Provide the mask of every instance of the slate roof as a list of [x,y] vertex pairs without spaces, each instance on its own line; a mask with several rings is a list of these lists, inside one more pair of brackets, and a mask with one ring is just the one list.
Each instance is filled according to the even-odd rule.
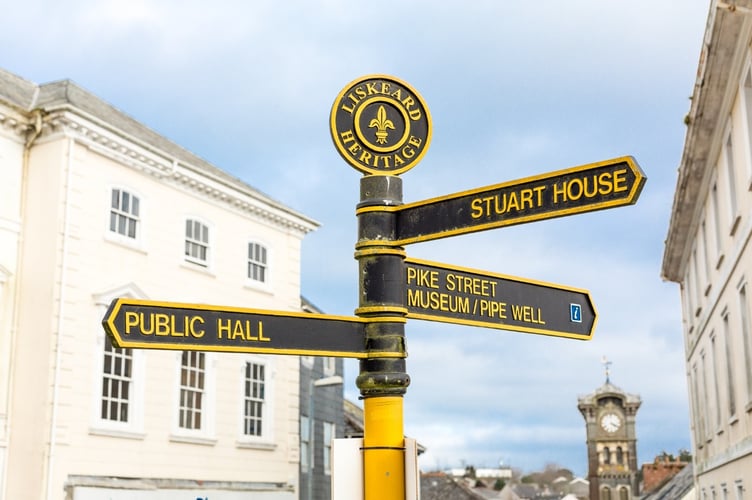
[[453,480],[452,478],[442,473],[421,474],[421,500],[485,500],[486,497],[473,491],[462,482]]
[[180,146],[68,79],[39,85],[0,68],[0,100],[22,113],[29,113],[34,110],[39,109],[46,113],[62,110],[67,110],[104,126],[112,128],[126,135],[133,141],[146,148],[168,155],[185,167],[202,173],[290,215],[304,220],[315,228],[319,225],[316,221],[292,209]]
[[693,467],[692,463],[688,463],[684,468],[674,476],[664,485],[659,489],[645,496],[640,500],[679,500],[685,497],[694,487],[694,482]]

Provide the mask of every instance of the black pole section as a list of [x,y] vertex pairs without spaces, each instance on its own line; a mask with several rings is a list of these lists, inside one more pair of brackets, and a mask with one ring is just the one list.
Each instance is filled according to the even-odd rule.
[[403,247],[396,247],[389,244],[396,237],[396,216],[383,208],[402,204],[402,180],[397,176],[368,175],[361,178],[361,200],[358,206],[358,239],[355,256],[359,263],[359,306],[355,314],[371,320],[366,324],[366,347],[369,352],[368,358],[360,361],[360,372],[356,382],[363,398],[378,396],[404,396],[410,380],[406,372],[406,350],[404,330],[407,311],[404,303],[405,289],[404,267],[405,251]]

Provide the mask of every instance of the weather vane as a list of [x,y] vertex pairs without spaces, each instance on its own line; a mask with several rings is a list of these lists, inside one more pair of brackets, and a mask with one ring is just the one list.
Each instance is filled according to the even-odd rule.
[[612,362],[607,359],[605,355],[602,358],[601,363],[604,365],[606,377],[606,383],[610,383],[610,367],[612,363]]

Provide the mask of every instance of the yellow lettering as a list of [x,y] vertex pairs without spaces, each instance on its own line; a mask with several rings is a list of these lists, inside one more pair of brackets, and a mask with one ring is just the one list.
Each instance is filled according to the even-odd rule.
[[203,329],[198,330],[195,324],[198,322],[204,325],[204,319],[199,316],[195,316],[190,318],[189,329],[191,336],[195,338],[202,338],[205,332]]
[[218,339],[223,339],[223,333],[229,340],[231,329],[231,320],[226,320],[226,324],[222,324],[224,323],[222,319],[218,317],[217,322],[217,335]]
[[352,131],[353,130],[347,130],[349,131],[341,132],[340,134],[342,142],[345,143],[355,141],[354,135]]
[[613,186],[611,177],[611,173],[606,172],[598,176],[599,194],[603,195],[607,195],[612,192]]
[[519,205],[517,197],[517,193],[513,191],[509,195],[507,211],[508,211],[514,208],[515,210],[519,211],[520,208]]
[[[186,336],[186,332],[187,328],[182,331],[178,331],[176,327],[176,317],[173,315],[170,316],[170,331],[169,336],[175,336],[179,337]],[[188,319],[187,316],[184,320],[184,326],[187,327]]]
[[125,314],[125,333],[130,335],[131,331],[131,327],[135,327],[135,326],[139,325],[139,317],[138,313],[128,311]]
[[520,201],[521,209],[525,210],[525,205],[528,205],[528,208],[533,208],[532,197],[533,193],[532,189],[522,189],[520,193]]
[[245,340],[245,337],[242,323],[240,320],[236,320],[232,334],[232,340],[234,340],[239,336],[241,340]]
[[[582,196],[583,192],[583,187],[582,180],[575,178],[569,181],[567,185],[567,194],[570,200],[578,200]],[[577,183],[579,189],[576,193],[572,191],[572,186]]]
[[407,272],[407,284],[411,284],[416,278],[417,274],[417,269],[413,267],[408,267],[406,268]]
[[154,315],[154,321],[155,335],[160,336],[166,336],[170,334],[169,321],[170,317],[165,314],[158,313]]
[[482,200],[478,198],[471,200],[471,217],[474,219],[480,218],[484,212],[482,206],[480,206]]
[[527,306],[511,305],[513,318],[515,320],[529,323],[545,325],[545,322],[542,318],[542,312],[540,308],[534,308],[528,305]]
[[507,314],[506,309],[507,305],[505,302],[501,302],[481,299],[480,302],[480,316],[486,316],[492,318],[497,317],[500,319],[507,319]]
[[626,181],[625,174],[627,173],[627,169],[622,169],[617,171],[613,175],[614,180],[613,183],[613,188],[614,192],[620,192],[625,191],[629,188],[626,185],[627,179]]
[[537,196],[536,207],[538,207],[542,206],[542,194],[543,190],[545,190],[546,186],[539,186],[535,188],[532,189],[536,192]]
[[430,288],[439,288],[438,283],[438,271],[424,270],[418,270],[417,285],[420,286]]
[[566,188],[567,184],[563,183],[560,188],[559,184],[554,184],[553,189],[553,203],[559,203],[559,196],[563,197],[562,201],[566,201]]
[[267,337],[264,336],[263,331],[263,322],[259,320],[258,325],[258,332],[259,332],[258,336],[258,340],[261,341],[267,342],[271,341],[271,338]]
[[367,151],[363,150],[359,159],[359,161],[368,165],[372,157],[371,153]]

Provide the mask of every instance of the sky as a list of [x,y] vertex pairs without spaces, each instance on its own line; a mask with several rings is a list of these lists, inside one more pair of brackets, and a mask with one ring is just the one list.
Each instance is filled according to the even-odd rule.
[[[413,320],[406,325],[410,385],[404,398],[405,433],[427,448],[419,461],[422,470],[507,465],[530,473],[554,462],[583,477],[587,471],[585,423],[577,408],[577,397],[591,393],[605,382],[604,355],[610,362],[610,382],[643,400],[637,416],[638,463],[651,462],[657,454],[690,448],[689,417],[678,285],[661,280],[660,269],[685,131],[683,120],[689,108],[709,5],[708,0],[605,2],[601,0],[471,1],[217,0],[31,0],[4,8],[0,44],[0,66],[38,84],[68,78],[173,141],[321,224],[302,241],[302,294],[327,314],[352,316],[358,304],[358,275],[354,252],[360,177],[338,154],[329,135],[329,114],[335,97],[350,82],[365,75],[386,74],[405,81],[420,93],[431,112],[433,131],[430,147],[420,163],[401,176],[406,203],[628,155],[634,157],[648,178],[637,204],[409,245],[407,256],[589,290],[598,312],[597,327],[591,341]],[[358,362],[346,360],[345,396],[357,401]]]

